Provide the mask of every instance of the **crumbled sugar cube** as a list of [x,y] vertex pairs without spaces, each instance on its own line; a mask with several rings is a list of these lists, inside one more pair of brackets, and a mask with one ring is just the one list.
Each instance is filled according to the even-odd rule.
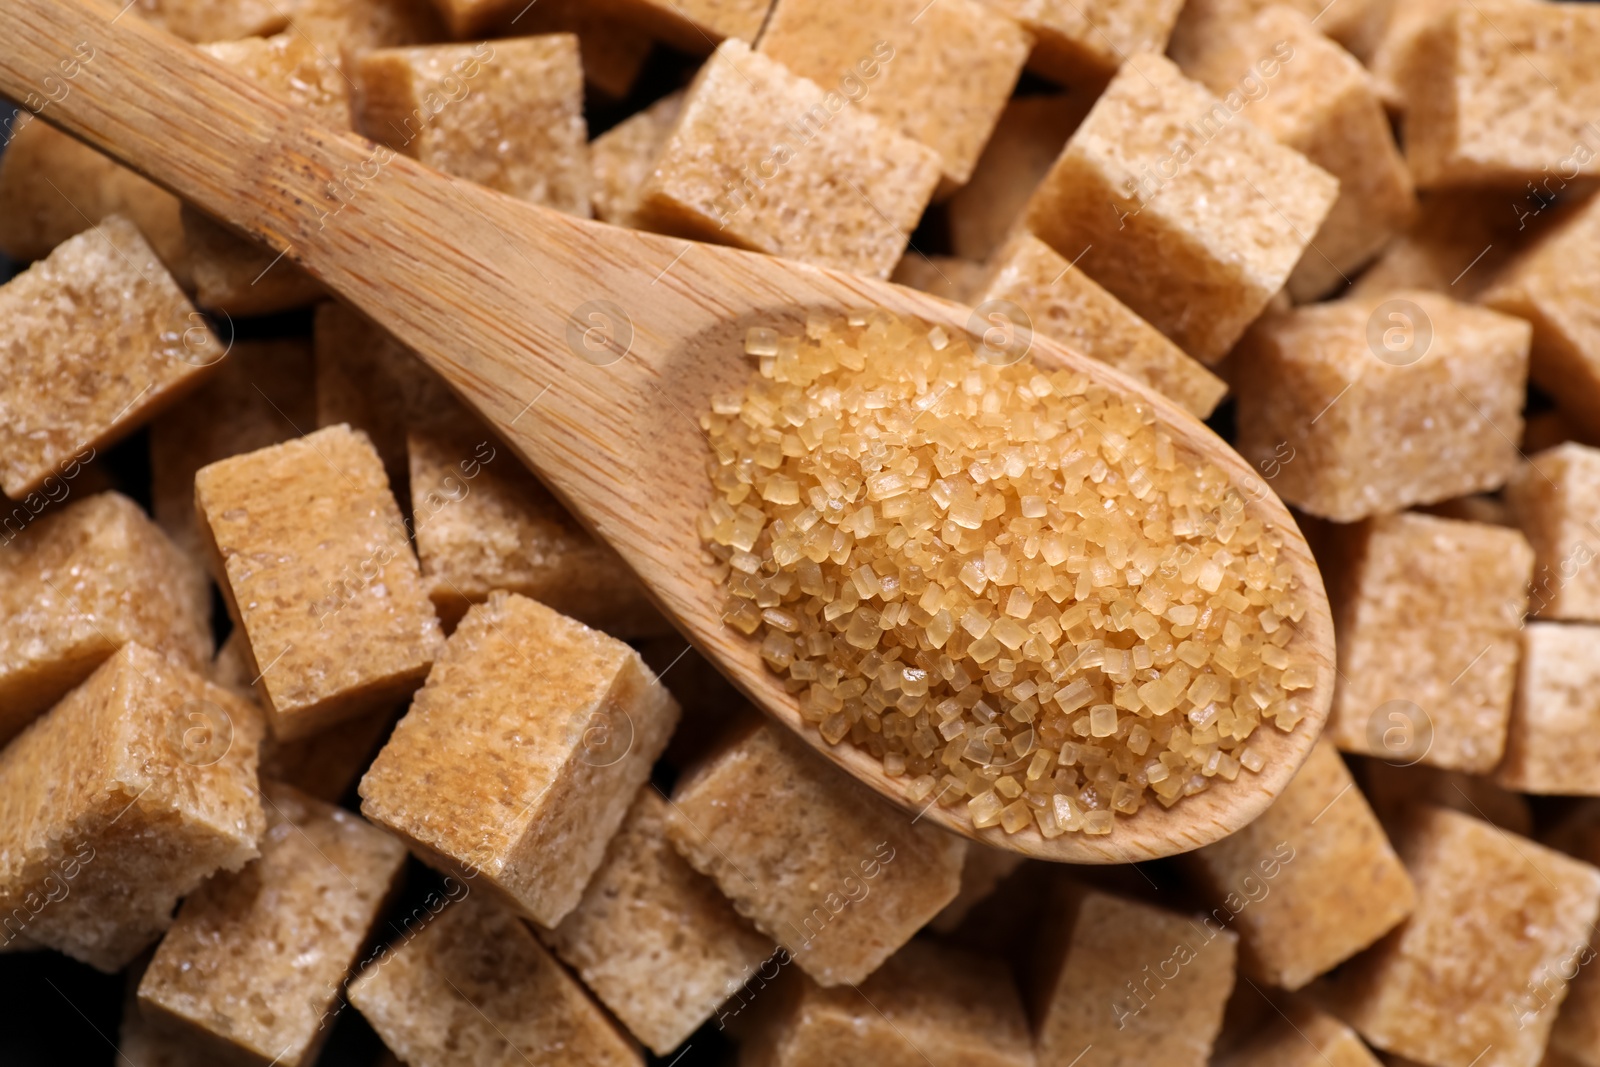
[[[424,686],[361,781],[362,812],[408,841],[421,858],[444,869],[474,873],[542,926],[553,926],[578,906],[586,884],[604,860],[606,848],[677,722],[679,707],[632,648],[523,596],[499,593],[470,609],[450,638]],[[497,768],[492,778],[484,776],[486,758]]]
[[275,739],[293,740],[378,709],[403,697],[421,682],[444,638],[422,584],[420,571],[376,451],[364,435],[343,425],[207,465],[195,477],[196,505],[212,561],[235,622],[245,632],[256,682]]
[[347,74],[352,72],[355,59],[367,49],[403,46],[445,39],[446,32],[431,0],[296,0],[292,17],[293,31],[305,37],[338,61]]

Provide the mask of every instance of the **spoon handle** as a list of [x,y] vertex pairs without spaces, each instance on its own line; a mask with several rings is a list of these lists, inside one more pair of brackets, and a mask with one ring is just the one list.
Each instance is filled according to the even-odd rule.
[[[660,348],[713,316],[705,307],[671,308],[682,277],[653,284],[686,246],[684,241],[623,231],[580,220],[436,172],[382,145],[325,127],[221,62],[100,0],[6,0],[5,32],[0,35],[0,93],[118,159],[195,205],[277,250],[415,349],[512,442],[513,447],[563,496],[589,499],[628,482],[634,459],[633,418],[650,399],[648,361]],[[608,293],[653,294],[651,307],[627,295],[626,325],[593,304]],[[559,403],[544,403],[537,417],[523,417],[530,404],[559,379]],[[613,362],[619,330],[637,358]]]

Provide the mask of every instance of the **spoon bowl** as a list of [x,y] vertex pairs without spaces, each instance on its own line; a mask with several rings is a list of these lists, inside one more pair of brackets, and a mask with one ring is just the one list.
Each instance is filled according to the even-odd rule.
[[723,595],[695,526],[713,491],[705,472],[711,448],[698,423],[713,395],[737,388],[751,373],[742,342],[751,325],[795,331],[812,311],[834,316],[871,306],[973,337],[972,310],[883,281],[763,255],[618,228],[562,215],[435,172],[362,138],[329,130],[193,48],[93,0],[8,0],[8,30],[0,39],[0,91],[220,219],[276,249],[403,341],[445,378],[594,534],[616,548],[669,619],[756,704],[848,773],[903,807],[969,838],[1043,859],[1080,863],[1135,862],[1197,848],[1241,828],[1267,807],[1291,779],[1323,728],[1333,689],[1333,631],[1320,575],[1293,518],[1247,463],[1209,429],[1166,399],[1109,367],[1035,334],[1029,354],[1040,365],[1065,367],[1149,406],[1177,444],[1224,469],[1252,515],[1283,538],[1282,552],[1310,603],[1295,641],[1318,670],[1308,715],[1289,734],[1265,725],[1253,736],[1266,766],[1164,808],[1152,801],[1103,836],[974,830],[962,806],[911,805],[873,756],[848,744],[828,746],[759,655],[758,643],[721,622]]

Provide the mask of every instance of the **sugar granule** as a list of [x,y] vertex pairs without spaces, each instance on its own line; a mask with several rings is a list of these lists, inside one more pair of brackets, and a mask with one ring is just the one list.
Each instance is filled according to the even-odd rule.
[[744,347],[760,364],[743,391],[716,397],[701,422],[715,450],[708,467],[716,497],[700,519],[700,533],[726,586],[725,622],[760,642],[762,658],[799,698],[801,713],[831,746],[848,741],[878,757],[912,803],[964,804],[973,825],[1014,834],[1033,824],[1044,837],[1111,832],[1116,814],[1134,814],[1153,795],[1164,807],[1265,763],[1248,741],[1263,721],[1289,732],[1307,713],[1316,671],[1295,629],[1309,604],[1281,550],[1282,536],[1255,517],[1221,468],[1174,442],[1148,407],[1066,370],[1047,371],[1028,361],[1002,366],[980,359],[966,338],[876,310],[834,319],[812,315],[801,337],[752,327]]

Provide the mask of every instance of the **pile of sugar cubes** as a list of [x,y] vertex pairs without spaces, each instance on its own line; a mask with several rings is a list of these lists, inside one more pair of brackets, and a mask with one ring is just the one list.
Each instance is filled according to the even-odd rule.
[[1336,614],[1339,682],[1325,736],[1273,807],[1235,835],[1170,860],[1074,869],[959,838],[868,790],[745,702],[658,612],[632,574],[415,355],[285,260],[22,110],[4,122],[0,175],[0,402],[0,975],[18,1062],[79,1030],[95,1063],[274,1064],[1070,1067],[1600,1067],[1600,759],[1600,5],[1527,0],[135,0],[125,9],[293,102],[310,118],[446,172],[573,215],[888,279],[1019,321],[1143,382],[1216,428],[1294,510],[1321,566]]

